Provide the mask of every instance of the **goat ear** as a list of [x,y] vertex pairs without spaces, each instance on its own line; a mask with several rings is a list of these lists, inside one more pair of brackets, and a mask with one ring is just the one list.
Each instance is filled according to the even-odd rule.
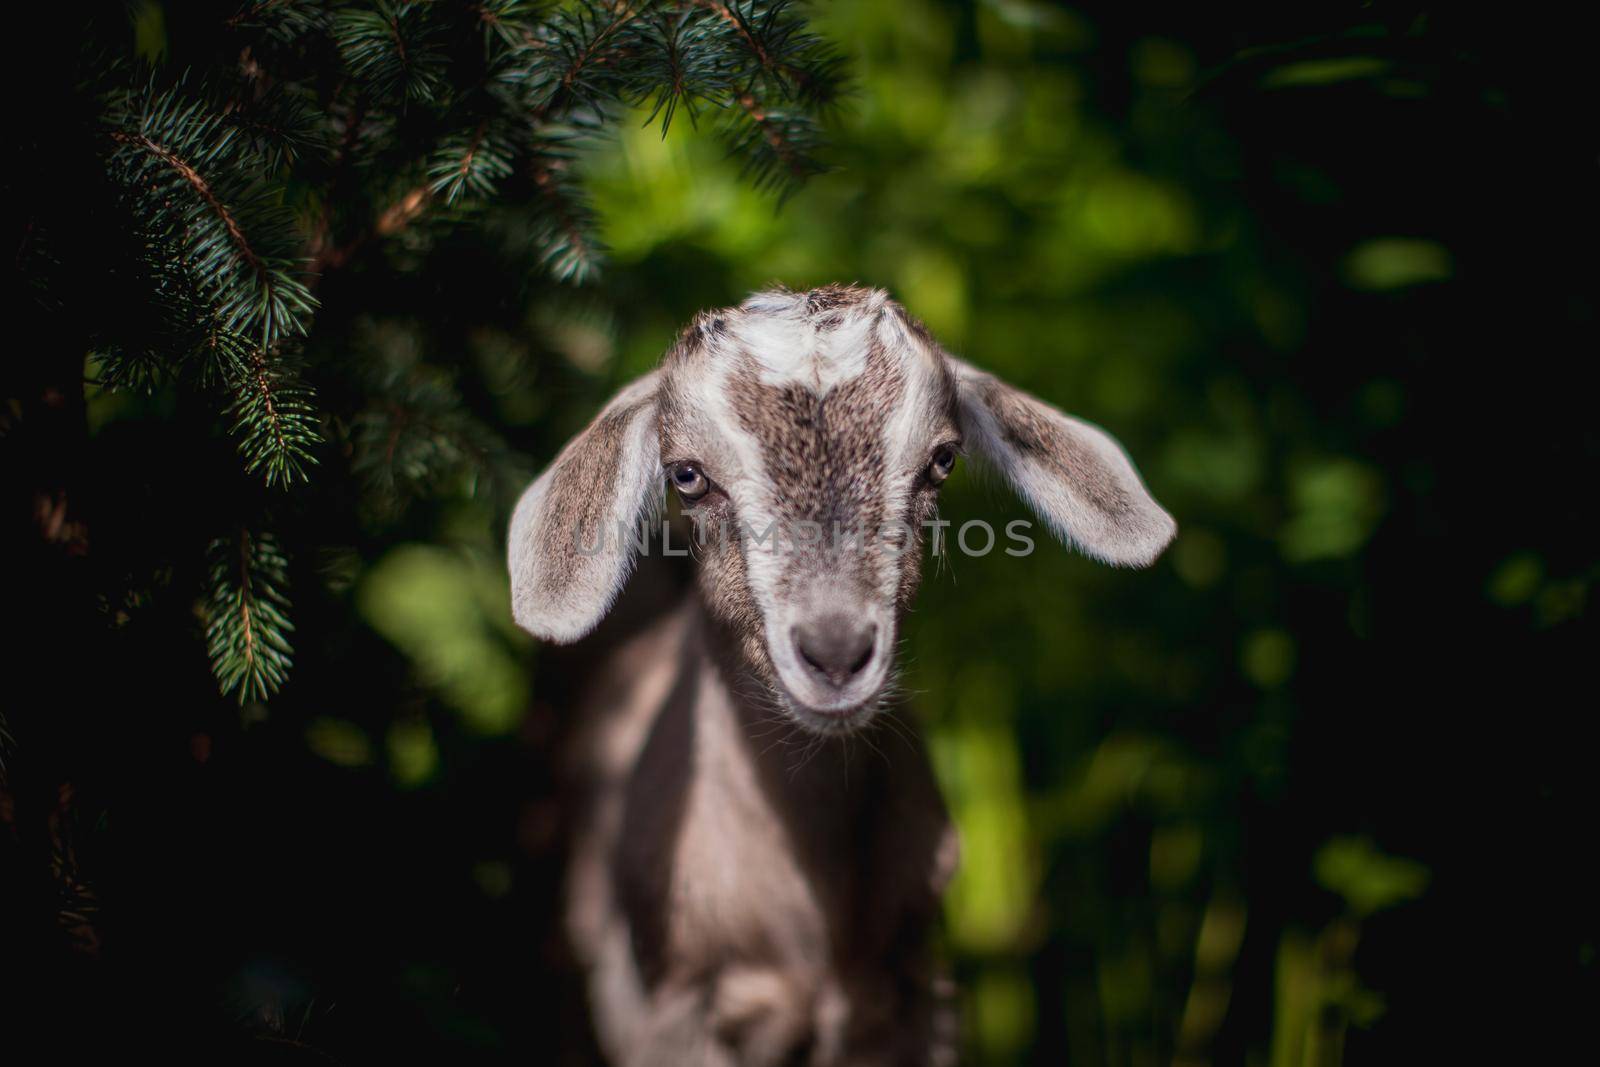
[[636,542],[635,529],[646,511],[660,504],[663,488],[656,420],[656,371],[620,391],[585,430],[576,436],[522,495],[512,516],[508,544],[513,616],[518,625],[541,638],[562,643],[574,641],[593,630],[617,598],[632,567]]
[[1066,414],[984,372],[949,357],[957,382],[960,417],[967,445],[999,470],[1059,539],[1108,564],[1143,567],[1153,562],[1176,535],[1176,522],[1150,495],[1128,457],[1116,440],[1096,426]]

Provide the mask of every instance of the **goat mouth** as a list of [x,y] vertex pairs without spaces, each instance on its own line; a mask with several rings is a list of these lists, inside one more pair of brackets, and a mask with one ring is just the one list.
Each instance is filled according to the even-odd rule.
[[791,717],[803,731],[823,736],[841,736],[855,732],[871,717],[872,705],[865,704],[850,709],[825,711],[796,706],[791,710]]
[[782,693],[789,717],[802,729],[815,734],[836,736],[849,733],[861,727],[874,716],[880,705],[879,696],[875,693],[856,703],[841,707],[818,707],[798,699],[785,688]]

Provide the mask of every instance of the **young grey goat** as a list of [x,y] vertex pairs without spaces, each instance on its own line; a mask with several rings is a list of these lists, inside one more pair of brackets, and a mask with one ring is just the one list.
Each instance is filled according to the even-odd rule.
[[512,519],[508,552],[515,620],[538,637],[568,643],[592,631],[621,592],[638,546],[625,532],[656,512],[669,482],[698,529],[699,594],[615,653],[583,715],[589,804],[576,833],[566,923],[589,982],[599,1039],[614,1063],[631,1065],[932,1064],[954,1062],[954,1027],[922,942],[957,860],[957,843],[922,747],[890,738],[869,750],[828,740],[858,731],[881,712],[901,619],[920,581],[920,535],[960,451],[985,457],[1061,539],[1110,564],[1149,565],[1176,530],[1111,437],[944,353],[922,327],[881,291],[835,286],[806,292],[762,291],[735,308],[700,314],[654,371],[622,391],[525,492]]

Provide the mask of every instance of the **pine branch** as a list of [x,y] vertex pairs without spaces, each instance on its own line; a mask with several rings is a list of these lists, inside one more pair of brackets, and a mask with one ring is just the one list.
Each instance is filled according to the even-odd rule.
[[[649,103],[647,123],[660,120],[664,136],[681,107],[695,120],[700,104],[732,113],[723,134],[735,152],[745,156],[745,175],[785,198],[805,179],[826,169],[814,157],[822,142],[815,121],[804,111],[832,99],[839,57],[806,29],[793,3],[724,3],[717,0],[581,0],[545,14],[522,0],[491,0],[469,7],[485,37],[489,79],[465,97],[447,102],[450,111],[470,120],[438,139],[423,167],[425,182],[401,195],[365,230],[343,244],[320,238],[315,263],[318,270],[342,265],[373,239],[401,232],[435,203],[451,208],[467,196],[486,201],[525,162],[539,192],[541,262],[559,280],[582,282],[595,275],[602,255],[580,192],[565,179],[569,164],[540,158],[543,143],[598,130],[629,102]],[[361,33],[344,26],[341,46],[352,65],[373,62],[392,44],[395,54],[425,37],[408,6],[381,4],[360,16]]]
[[258,98],[249,99],[229,111],[228,119],[246,137],[249,148],[263,163],[268,174],[275,175],[309,158],[321,158],[330,151],[329,120],[308,92],[278,84]]
[[289,488],[294,482],[308,480],[308,467],[317,462],[313,451],[322,440],[312,389],[303,379],[282,348],[269,352],[223,330],[211,335],[210,346],[234,400],[229,411],[235,417],[230,432],[239,437],[238,447],[248,473],[262,473],[267,485]]
[[453,205],[464,193],[486,198],[492,196],[499,181],[512,174],[516,149],[507,136],[486,119],[468,134],[457,134],[447,138],[434,153],[428,164],[429,192],[441,198],[446,206]]
[[247,4],[239,11],[223,21],[230,29],[260,32],[280,42],[291,43],[313,33],[326,30],[328,23],[326,4],[317,0],[259,0]]
[[680,105],[689,114],[691,123],[696,121],[696,101],[718,106],[734,91],[736,80],[718,36],[715,13],[702,6],[690,4],[672,12],[659,12],[641,23],[636,37],[641,46],[641,65],[644,78],[639,91],[640,100],[653,100],[645,126],[660,118],[662,134],[664,138]]
[[233,214],[220,200],[198,171],[174,152],[146,135],[114,131],[111,136],[120,144],[133,145],[143,149],[170,167],[206,204],[222,224],[231,242],[249,267],[258,274],[264,270],[263,263],[251,248]]
[[538,47],[536,18],[542,13],[546,5],[528,0],[485,0],[472,7],[488,37],[508,46],[515,47],[527,45]]
[[541,249],[540,262],[556,281],[582,285],[598,274],[605,255],[605,248],[595,235],[595,219],[582,191],[571,179],[572,149],[560,139],[552,138],[533,156],[531,172],[539,197],[535,243]]
[[[789,0],[779,0],[773,3],[726,3],[721,0],[690,0],[697,6],[712,12],[732,28],[753,59],[759,71],[767,75],[781,96],[814,106],[826,106],[836,99],[842,79],[843,56],[819,37],[807,31],[805,22],[799,13],[801,6]],[[747,85],[747,90],[755,84],[753,78]]]
[[629,29],[649,4],[622,2],[612,6],[596,3],[579,3],[558,9],[537,31],[533,41],[518,46],[499,76],[503,82],[519,86],[536,122],[581,107],[600,114],[621,101],[626,74],[624,60],[633,45]]
[[151,92],[133,97],[110,135],[115,148],[110,161],[112,173],[125,189],[136,215],[145,219],[153,240],[165,245],[168,259],[181,260],[228,330],[254,335],[265,348],[285,337],[304,334],[316,304],[296,269],[300,239],[293,215],[282,206],[281,192],[265,181],[261,160],[246,148],[242,132],[197,100],[185,100],[175,91]]
[[375,400],[354,420],[352,470],[363,480],[366,506],[382,514],[394,514],[415,499],[448,484],[474,484],[495,477],[510,466],[510,451],[498,435],[469,415],[449,374],[422,361],[421,342],[414,327],[391,322],[374,327],[362,347],[372,354],[365,389]]
[[353,7],[342,10],[333,18],[332,34],[349,71],[377,99],[401,103],[435,104],[448,90],[446,58],[440,47],[441,29],[434,19],[434,10],[441,5],[404,0],[397,3],[380,0],[369,10]]
[[235,694],[241,705],[251,700],[264,700],[283,686],[292,665],[292,647],[287,636],[295,629],[286,615],[290,605],[287,595],[287,560],[271,533],[255,535],[243,528],[235,535],[214,540],[208,548],[209,578],[205,606],[207,644],[213,670],[223,695]]
[[742,175],[758,188],[777,192],[781,203],[807,179],[827,169],[814,155],[822,140],[814,119],[803,112],[766,106],[752,94],[744,93],[738,97],[739,117],[730,122],[723,134],[732,154],[745,156]]

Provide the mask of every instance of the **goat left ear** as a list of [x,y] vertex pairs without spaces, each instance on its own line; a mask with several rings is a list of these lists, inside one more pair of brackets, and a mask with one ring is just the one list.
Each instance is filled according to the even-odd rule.
[[1062,412],[984,372],[946,356],[956,378],[962,431],[969,447],[996,467],[1059,538],[1090,556],[1115,565],[1146,566],[1153,562],[1176,535],[1176,522],[1151,496],[1119,443],[1099,428]]
[[656,371],[620,391],[585,430],[576,436],[522,495],[512,516],[508,544],[513,616],[518,625],[541,638],[561,643],[575,641],[594,629],[619,595],[632,567],[638,523],[647,510],[659,504],[664,490],[656,420]]

